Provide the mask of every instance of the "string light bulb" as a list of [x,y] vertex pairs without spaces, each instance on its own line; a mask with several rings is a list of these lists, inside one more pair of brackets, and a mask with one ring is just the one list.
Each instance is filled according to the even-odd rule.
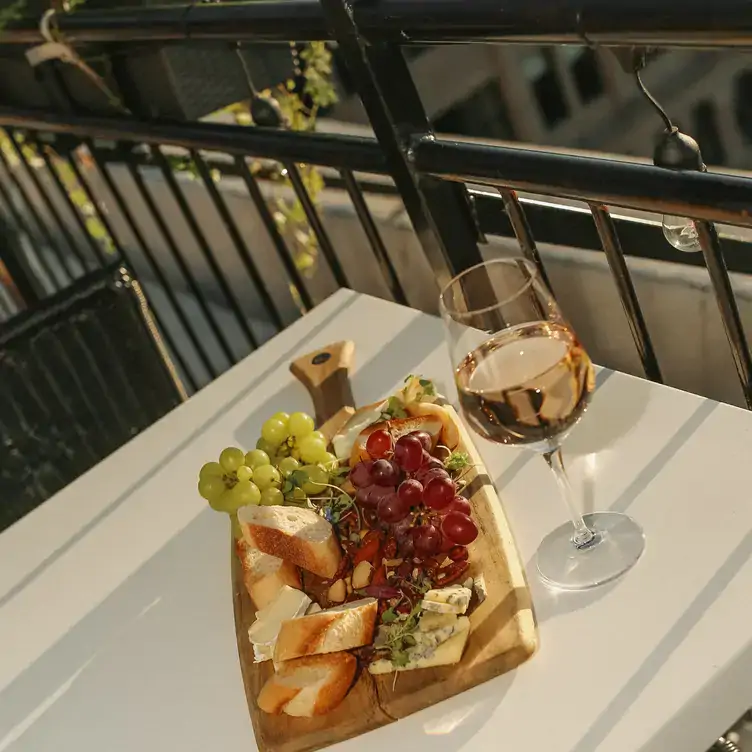
[[[689,136],[680,132],[677,127],[671,125],[660,137],[655,148],[653,161],[656,166],[670,169],[683,170],[691,170],[705,172],[707,168],[703,162],[699,146],[695,140]],[[662,219],[662,229],[665,238],[673,247],[680,251],[689,253],[702,251],[697,230],[693,220],[685,217],[673,215],[664,215]]]

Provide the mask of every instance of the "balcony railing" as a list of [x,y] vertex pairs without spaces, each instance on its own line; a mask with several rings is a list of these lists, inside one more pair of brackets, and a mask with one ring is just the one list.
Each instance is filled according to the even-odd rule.
[[[41,112],[0,101],[0,122],[16,152],[17,164],[0,154],[0,204],[7,221],[47,252],[4,247],[0,252],[21,306],[32,306],[90,268],[119,258],[154,281],[151,305],[165,341],[189,390],[199,388],[313,305],[333,286],[358,286],[352,267],[308,193],[299,164],[325,166],[328,185],[346,193],[363,231],[383,287],[395,301],[411,304],[411,270],[390,249],[370,208],[370,186],[401,198],[429,273],[423,283],[439,287],[457,272],[482,260],[487,235],[515,237],[521,250],[547,274],[537,245],[544,242],[604,252],[646,377],[661,381],[661,368],[624,254],[706,265],[747,405],[752,407],[752,360],[727,270],[752,271],[752,259],[742,241],[719,237],[716,224],[752,227],[752,179],[735,175],[658,167],[644,163],[450,139],[433,133],[403,54],[404,46],[458,42],[666,46],[704,49],[748,46],[752,40],[752,9],[742,0],[707,2],[591,2],[424,0],[387,0],[349,4],[340,0],[293,0],[289,2],[219,3],[107,11],[81,10],[58,18],[59,29],[72,44],[94,44],[105,57],[124,44],[138,43],[155,49],[182,40],[223,42],[330,40],[337,43],[349,77],[364,105],[376,138],[310,133],[203,122],[175,122],[89,115],[71,97],[60,77],[44,76],[59,106]],[[283,165],[316,239],[328,282],[317,290],[295,264],[287,241],[277,226],[260,177],[249,169],[249,158],[275,160]],[[201,225],[169,158],[171,148],[183,150],[193,161],[233,255],[217,252],[217,237]],[[254,206],[275,258],[264,256],[211,176],[214,161],[235,177]],[[672,250],[657,226],[621,210],[683,216],[694,219],[703,253],[692,257]],[[48,157],[43,145],[52,145],[94,208],[96,225],[112,245],[106,251],[64,186],[60,163]],[[0,31],[0,49],[43,42],[38,20],[28,19]],[[145,161],[163,180],[173,216],[145,177]],[[178,236],[177,221],[197,251],[190,258]],[[153,250],[153,236],[167,249],[163,259]],[[7,294],[0,302],[7,317],[13,313]],[[517,192],[545,197],[534,201]]]

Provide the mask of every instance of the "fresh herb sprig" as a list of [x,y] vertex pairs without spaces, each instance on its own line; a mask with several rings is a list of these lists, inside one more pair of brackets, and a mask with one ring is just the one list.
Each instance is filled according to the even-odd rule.
[[417,629],[421,608],[420,604],[416,604],[408,614],[398,614],[392,606],[381,615],[382,625],[380,629],[380,648],[388,652],[390,660],[395,667],[405,667],[409,661],[408,649],[417,645],[414,633]]

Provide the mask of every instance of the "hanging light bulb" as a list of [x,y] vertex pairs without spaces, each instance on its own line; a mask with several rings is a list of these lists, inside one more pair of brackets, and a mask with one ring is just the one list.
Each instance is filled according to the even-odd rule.
[[[675,126],[671,126],[663,133],[656,146],[654,153],[654,165],[666,168],[684,170],[707,171],[702,159],[699,146],[695,140],[679,131]],[[672,215],[664,215],[662,221],[663,234],[668,242],[676,249],[683,252],[698,252],[702,250],[699,240],[699,235],[693,220],[685,217]]]
[[673,215],[663,215],[662,226],[664,236],[669,243],[675,248],[680,251],[689,253],[694,252],[700,252],[702,249],[699,242],[699,236],[693,221],[687,218]]

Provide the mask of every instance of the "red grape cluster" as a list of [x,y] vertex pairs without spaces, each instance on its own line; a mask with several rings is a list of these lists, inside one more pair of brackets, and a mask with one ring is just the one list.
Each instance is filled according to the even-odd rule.
[[350,480],[356,489],[356,500],[364,509],[373,512],[379,521],[391,526],[403,552],[412,552],[420,556],[430,556],[458,545],[465,546],[474,541],[478,534],[477,526],[470,517],[471,509],[469,502],[458,494],[456,485],[440,460],[431,455],[432,439],[428,432],[416,431],[401,437],[394,443],[390,434],[384,430],[377,430],[370,435],[366,444],[366,450],[372,459],[359,462],[350,472]]

